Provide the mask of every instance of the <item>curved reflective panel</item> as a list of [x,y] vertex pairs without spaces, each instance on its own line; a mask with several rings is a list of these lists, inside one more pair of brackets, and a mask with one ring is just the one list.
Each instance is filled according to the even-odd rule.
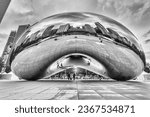
[[62,57],[70,54],[75,53],[83,54],[89,56],[94,60],[98,61],[100,65],[104,66],[104,67],[108,73],[108,77],[118,80],[128,80],[133,78],[139,75],[143,71],[145,64],[145,56],[143,50],[136,37],[125,27],[121,24],[114,20],[105,16],[100,15],[91,13],[63,13],[61,14],[53,15],[38,22],[28,28],[24,33],[18,40],[11,55],[10,64],[12,65],[12,69],[18,76],[28,80],[32,79],[36,79],[44,77],[46,70],[56,61]]
[[[75,69],[79,69],[81,68],[87,70],[104,77],[107,78],[109,77],[107,73],[107,70],[106,69],[102,64],[90,57],[89,56],[78,53],[72,53],[74,54],[70,54],[66,56],[61,57],[60,59],[56,61],[51,65],[48,67],[43,76],[45,77],[49,77],[60,72],[67,70],[71,69],[69,68]],[[78,71],[79,72],[83,73],[82,72],[82,71]],[[77,72],[77,71],[73,71],[76,72]]]

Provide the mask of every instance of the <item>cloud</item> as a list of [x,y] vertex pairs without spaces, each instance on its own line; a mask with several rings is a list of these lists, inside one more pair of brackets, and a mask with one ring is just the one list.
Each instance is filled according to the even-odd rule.
[[145,41],[146,45],[148,43],[150,43],[150,39],[146,39]]
[[[149,42],[150,32],[146,34],[144,33],[147,32],[150,30],[150,20],[149,22],[150,16],[150,1],[148,0],[113,0],[98,0],[98,4],[96,10],[97,8],[97,13],[102,14],[103,14],[112,18],[115,19],[120,22],[124,25],[135,34],[140,41],[143,47],[146,52],[150,50],[150,44]],[[147,35],[145,38],[143,35],[143,34]]]
[[[4,50],[2,49],[1,48],[5,47],[3,46],[5,45],[3,45],[5,41],[3,40],[6,40],[8,37],[8,35],[4,33],[0,33],[0,45],[0,50]],[[0,51],[0,53],[1,53],[1,52]]]
[[18,25],[27,23],[31,23],[32,20],[33,22],[33,15],[34,15],[31,9],[30,4],[30,0],[12,0],[9,7],[8,8],[8,9],[0,26],[0,31],[6,33],[8,33],[9,34],[11,30],[16,30],[18,26]]
[[7,31],[8,27],[10,31],[10,29],[16,29],[18,25],[23,24],[28,24],[26,23],[32,24],[39,20],[49,16],[57,13],[68,12],[78,12],[82,11],[91,12],[95,12],[95,9],[97,5],[97,0],[43,0],[45,1],[39,0],[12,0],[8,9],[5,16],[0,28],[0,31]]
[[149,23],[150,15],[150,9],[149,11],[150,1],[148,0],[142,0],[144,1],[138,0],[106,0],[98,0],[99,4],[98,3],[97,8],[98,12],[112,17],[122,22],[128,26],[134,28],[136,30],[140,30],[139,32],[145,28],[146,28],[150,27],[150,21]]
[[106,15],[116,19],[120,21],[124,24],[128,26],[135,27],[135,29],[140,26],[139,31],[142,27],[143,28],[150,26],[150,23],[148,19],[150,19],[150,11],[149,13],[150,7],[150,1],[148,0],[142,0],[144,1],[136,0],[87,0],[43,0],[45,1],[39,0],[12,0],[12,1],[9,7],[3,22],[2,25],[5,29],[12,25],[11,27],[15,29],[18,25],[19,24],[29,23],[31,24],[41,19],[54,14],[64,12],[79,12],[81,11],[92,12]]
[[1,55],[3,50],[6,43],[6,41],[8,37],[8,35],[4,33],[0,33],[0,55]]
[[6,38],[7,36],[7,34],[1,33],[0,34],[0,39]]
[[150,30],[148,31],[142,35],[144,36],[142,37],[146,37],[145,38],[150,36]]
[[139,12],[139,11],[142,7],[143,9],[144,3],[136,3],[134,4],[130,6],[129,5],[129,9],[130,9],[132,13],[136,13]]
[[38,0],[32,0],[32,6],[33,10],[36,15],[37,18],[40,19],[41,19],[50,15],[58,13],[67,12],[74,12],[85,11],[83,12],[87,11],[94,12],[95,9],[97,4],[97,0],[45,0],[44,2],[40,0],[36,1]]

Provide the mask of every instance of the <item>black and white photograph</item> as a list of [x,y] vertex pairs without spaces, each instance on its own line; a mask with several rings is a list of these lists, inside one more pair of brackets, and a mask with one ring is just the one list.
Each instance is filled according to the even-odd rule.
[[0,82],[0,100],[150,100],[150,20],[150,0],[0,0]]

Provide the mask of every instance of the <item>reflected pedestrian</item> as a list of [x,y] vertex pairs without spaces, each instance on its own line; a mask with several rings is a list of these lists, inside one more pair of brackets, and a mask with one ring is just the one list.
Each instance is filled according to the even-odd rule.
[[74,72],[73,77],[73,79],[74,81],[76,76]]
[[68,80],[71,80],[70,75],[70,73],[67,74]]

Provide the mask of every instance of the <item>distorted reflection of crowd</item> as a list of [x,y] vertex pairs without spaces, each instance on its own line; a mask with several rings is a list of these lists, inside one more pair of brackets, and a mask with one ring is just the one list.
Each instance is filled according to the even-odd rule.
[[81,73],[77,74],[73,73],[59,73],[57,74],[56,74],[50,77],[50,79],[54,80],[58,79],[62,80],[60,79],[65,80],[71,80],[69,81],[74,80],[91,80],[89,79],[94,80],[102,80],[107,78],[103,78],[105,77],[92,73],[94,74]]

